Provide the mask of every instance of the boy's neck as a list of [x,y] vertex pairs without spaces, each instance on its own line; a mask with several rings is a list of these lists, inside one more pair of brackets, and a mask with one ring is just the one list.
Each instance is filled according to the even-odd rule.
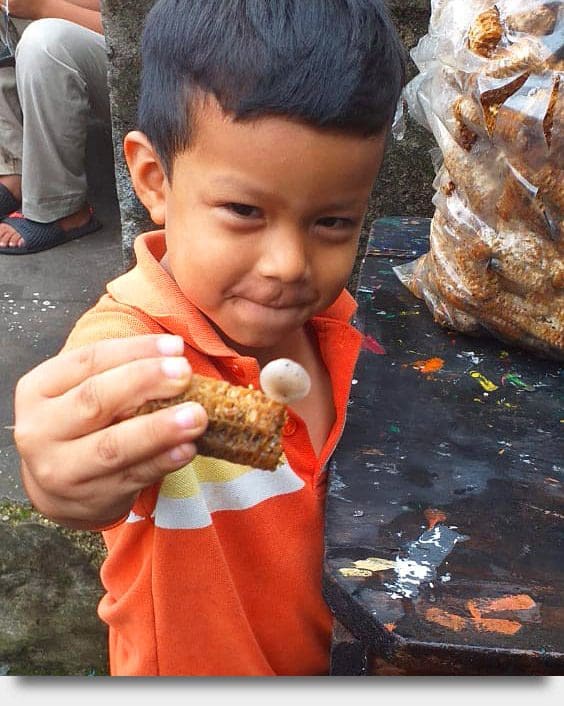
[[299,363],[308,370],[312,361],[312,356],[315,356],[317,352],[317,339],[310,325],[306,323],[277,345],[266,348],[246,348],[232,341],[224,339],[227,344],[235,350],[242,356],[255,357],[260,368],[264,367],[269,361],[279,358],[289,358]]

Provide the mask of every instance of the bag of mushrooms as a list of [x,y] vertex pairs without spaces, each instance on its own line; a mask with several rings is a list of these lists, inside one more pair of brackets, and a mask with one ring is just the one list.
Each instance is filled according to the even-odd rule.
[[410,115],[433,133],[438,146],[433,160],[436,168],[429,252],[416,260],[395,268],[396,275],[418,297],[424,299],[438,324],[469,334],[489,334],[546,358],[564,359],[564,0],[431,0],[430,30],[410,53],[420,73],[405,87],[404,95]]

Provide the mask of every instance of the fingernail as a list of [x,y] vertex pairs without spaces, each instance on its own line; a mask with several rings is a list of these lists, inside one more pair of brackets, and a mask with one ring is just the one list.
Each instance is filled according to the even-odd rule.
[[164,355],[178,355],[184,352],[184,341],[180,336],[166,335],[158,337],[156,345],[159,352]]
[[161,361],[161,368],[165,376],[169,378],[177,379],[188,375],[190,369],[187,360],[181,356],[177,358],[166,358]]
[[202,422],[201,414],[198,407],[191,403],[187,403],[176,410],[175,415],[175,420],[178,426],[185,428],[192,428],[200,426]]
[[171,450],[169,454],[172,460],[176,462],[180,462],[188,460],[192,458],[194,454],[195,449],[193,444],[186,443],[178,446]]

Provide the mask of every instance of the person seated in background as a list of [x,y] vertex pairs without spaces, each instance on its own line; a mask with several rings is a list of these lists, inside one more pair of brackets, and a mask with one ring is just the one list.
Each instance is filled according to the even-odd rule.
[[102,228],[87,200],[87,180],[85,166],[87,128],[92,114],[110,125],[109,98],[107,84],[107,58],[100,11],[100,0],[0,0],[2,30],[0,36],[7,50],[14,49],[15,61],[0,62],[0,253],[17,255],[39,252]]

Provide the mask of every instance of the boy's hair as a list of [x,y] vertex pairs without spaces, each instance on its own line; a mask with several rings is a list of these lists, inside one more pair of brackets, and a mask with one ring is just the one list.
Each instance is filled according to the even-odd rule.
[[223,109],[237,120],[276,115],[302,121],[313,126],[370,136],[375,136],[390,126],[405,80],[406,54],[382,0],[157,0],[146,18],[142,39],[142,63],[138,126],[151,141],[170,180],[174,157],[189,146],[191,134],[190,114],[198,96],[213,94]]

